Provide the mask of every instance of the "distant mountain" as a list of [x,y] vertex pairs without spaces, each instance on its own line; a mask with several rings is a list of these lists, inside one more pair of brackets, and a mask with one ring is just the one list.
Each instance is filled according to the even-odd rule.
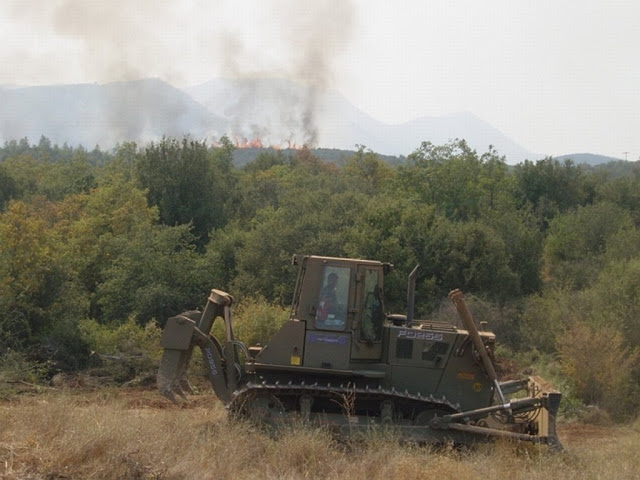
[[567,159],[571,160],[576,164],[585,164],[593,166],[607,163],[620,161],[621,159],[613,157],[606,156],[587,153],[579,153],[575,154],[571,154],[554,157],[558,160],[563,161]]
[[469,112],[462,112],[438,117],[422,117],[409,122],[392,127],[393,137],[400,144],[415,144],[419,146],[422,141],[428,140],[437,145],[443,144],[454,138],[465,139],[469,145],[480,153],[486,152],[490,145],[496,148],[499,154],[506,156],[509,163],[517,163],[527,159],[534,159],[538,156],[528,151],[507,137],[497,129]]
[[126,141],[135,141],[142,144],[166,136],[179,137],[188,134],[197,139],[216,140],[225,133],[239,144],[287,147],[304,144],[321,148],[354,151],[357,145],[363,145],[380,154],[396,157],[405,156],[418,148],[424,140],[440,145],[456,138],[464,139],[481,154],[492,144],[511,163],[537,158],[486,122],[467,112],[437,117],[422,117],[405,123],[392,125],[380,122],[354,106],[340,92],[322,91],[283,79],[218,79],[181,90],[156,78],[135,81],[94,84],[62,85],[32,87],[0,86],[0,142],[27,137],[33,144],[43,135],[56,144],[84,145],[87,149],[99,144],[104,150]]
[[103,85],[87,84],[0,88],[0,141],[26,137],[32,142],[37,142],[42,134],[57,144],[83,145],[89,149],[97,145],[108,149],[125,141],[145,142],[167,136],[182,136],[188,133],[197,138],[215,134],[221,135],[226,130],[226,122],[213,114],[182,91],[160,80],[148,79],[136,81],[107,83]]

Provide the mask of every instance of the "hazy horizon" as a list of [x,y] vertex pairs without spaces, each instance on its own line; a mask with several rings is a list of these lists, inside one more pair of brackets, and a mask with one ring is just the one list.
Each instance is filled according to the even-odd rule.
[[[224,2],[199,0],[122,2],[79,0],[9,0],[0,4],[0,59],[5,67],[0,73],[0,84],[27,85],[98,83],[156,77],[183,89],[216,78],[278,77],[342,93],[353,105],[382,122],[393,125],[424,116],[435,117],[457,112],[470,112],[494,126],[525,149],[547,155],[587,152],[632,160],[640,159],[640,91],[640,65],[634,62],[636,45],[640,44],[640,4],[629,0],[614,2],[580,1],[544,1],[526,4],[494,0],[486,2],[463,1],[439,3],[407,1],[401,3],[370,0],[301,2],[286,0]],[[300,109],[310,122],[316,116],[314,98],[304,98]]]

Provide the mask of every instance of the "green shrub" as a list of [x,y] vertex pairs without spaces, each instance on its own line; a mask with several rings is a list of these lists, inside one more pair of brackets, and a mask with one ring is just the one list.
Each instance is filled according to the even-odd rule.
[[573,320],[556,340],[563,373],[577,397],[587,405],[594,405],[605,409],[614,418],[623,418],[632,413],[637,405],[637,385],[633,380],[634,373],[639,365],[640,353],[637,348],[626,347],[622,334],[613,328],[596,327]]
[[41,383],[46,376],[49,365],[32,360],[24,353],[9,349],[0,357],[0,388],[6,388],[9,384],[17,382]]
[[525,302],[525,307],[521,319],[521,327],[523,343],[521,346],[528,350],[536,349],[545,353],[554,353],[556,349],[556,338],[563,330],[576,313],[579,303],[576,298],[577,294],[567,288],[556,288],[545,291],[542,295],[534,295],[527,298]]
[[52,330],[42,337],[39,355],[42,359],[50,364],[51,373],[60,371],[67,372],[77,371],[86,368],[89,362],[90,354],[90,348],[82,333],[79,329],[77,324],[71,321],[64,321],[62,320],[53,326]]
[[161,330],[154,321],[148,322],[145,327],[138,325],[132,316],[125,323],[118,326],[105,326],[93,320],[83,320],[79,322],[79,327],[91,350],[92,363],[94,367],[101,367],[103,376],[111,377],[117,382],[130,381],[137,378],[141,380],[155,375],[161,352],[160,342]]
[[[236,338],[249,346],[257,344],[265,345],[283,325],[287,321],[289,314],[289,310],[278,305],[270,303],[262,297],[248,297],[239,302],[234,309],[234,333]],[[218,319],[214,325],[213,334],[220,340],[224,339],[225,334],[221,323]]]
[[[543,378],[551,384],[553,388],[562,394],[562,400],[560,404],[560,414],[566,418],[582,418],[588,409],[584,402],[576,396],[573,385],[568,380],[563,371],[557,355],[540,351],[536,348],[514,351],[501,344],[496,349],[497,369],[508,367],[514,368],[519,376],[535,375]],[[510,372],[499,372],[499,375]]]

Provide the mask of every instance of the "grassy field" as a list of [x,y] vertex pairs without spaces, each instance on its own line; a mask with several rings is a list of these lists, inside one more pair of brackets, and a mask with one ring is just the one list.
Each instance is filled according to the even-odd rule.
[[640,479],[640,424],[625,426],[599,426],[570,423],[560,423],[559,435],[566,448],[564,453],[554,454],[538,447],[498,443],[460,451],[403,445],[381,435],[345,442],[335,441],[329,433],[319,430],[300,428],[283,432],[275,439],[246,426],[227,422],[225,410],[214,396],[206,394],[193,397],[188,407],[179,409],[151,390],[104,389],[90,391],[48,389],[44,391],[7,396],[0,400],[0,479],[342,479],[485,479],[489,478],[528,479],[548,478],[567,479]]

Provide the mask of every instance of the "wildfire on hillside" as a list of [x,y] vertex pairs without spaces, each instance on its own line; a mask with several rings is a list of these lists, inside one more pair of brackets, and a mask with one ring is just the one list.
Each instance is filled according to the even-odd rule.
[[240,139],[234,136],[233,143],[236,148],[242,149],[249,148],[266,148],[263,142],[260,138],[250,139],[244,138]]
[[[263,148],[267,149],[280,150],[284,149],[289,150],[300,150],[307,149],[308,145],[299,145],[289,140],[284,143],[278,144],[266,142],[259,138],[249,139],[245,137],[239,137],[233,136],[231,139],[234,146],[238,149]],[[218,144],[214,141],[214,145]]]

